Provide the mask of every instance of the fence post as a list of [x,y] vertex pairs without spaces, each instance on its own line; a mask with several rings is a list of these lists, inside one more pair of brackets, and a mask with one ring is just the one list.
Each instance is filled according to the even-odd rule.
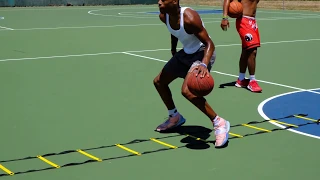
[[15,0],[8,0],[8,3],[10,7],[16,6],[15,5]]

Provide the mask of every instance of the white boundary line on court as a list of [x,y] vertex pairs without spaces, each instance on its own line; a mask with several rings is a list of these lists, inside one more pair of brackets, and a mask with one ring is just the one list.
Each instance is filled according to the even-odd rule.
[[0,29],[9,30],[14,30],[14,29],[2,26],[0,26]]
[[[288,88],[297,90],[302,91],[310,92],[311,93],[320,94],[320,92],[318,92],[310,90],[300,88],[286,85],[278,83],[271,82],[262,80],[257,80],[258,82],[267,83],[265,84],[270,84],[274,85]],[[125,54],[129,55],[143,58],[152,60],[162,62],[167,62],[167,61],[159,59],[146,56],[135,54],[128,52],[123,52],[123,54]],[[234,77],[239,77],[236,75],[230,74],[217,71],[210,71],[212,72],[223,75]]]
[[[297,90],[299,91],[294,91],[277,95],[266,99],[259,104],[257,109],[259,113],[265,120],[269,120],[271,119],[264,113],[263,108],[266,103],[270,101],[279,97],[287,95],[302,92],[306,92],[302,90]],[[320,136],[317,136],[302,132],[292,129],[286,129],[289,131],[306,136],[318,139],[320,139]],[[269,123],[270,123],[281,128],[286,128],[286,126],[284,126],[275,122],[271,122],[269,121]],[[314,89],[309,89],[309,91],[319,90],[320,88],[316,88]]]
[[[126,24],[120,25],[122,24],[117,25],[113,25],[97,26],[92,26],[66,27],[53,27],[35,28],[29,28],[15,29],[9,28],[11,29],[0,29],[0,31],[14,30],[15,31],[23,31],[42,30],[47,30],[66,29],[78,29],[97,28],[106,28],[125,27],[131,27],[150,26],[159,26],[164,24],[159,23],[157,24]],[[286,20],[293,20],[312,19],[320,19],[320,16],[302,16],[300,17],[280,17],[262,18],[258,19],[258,21],[267,21]],[[214,20],[216,21],[204,21],[205,24],[212,23],[219,23],[222,21],[218,20]],[[233,20],[228,21],[231,23],[236,22]],[[210,19],[214,19],[216,18],[212,18]]]
[[[141,16],[142,12],[138,12],[131,14],[124,14],[121,12],[114,12],[117,14],[103,14],[97,13],[95,12],[103,11],[103,9],[95,9],[97,10],[92,10],[88,11],[88,14],[97,16],[112,17],[117,17],[134,18],[143,19],[154,18],[158,18],[158,16],[150,16],[150,14],[146,16]],[[282,14],[295,15],[301,15],[297,17],[301,17],[304,18],[313,17],[320,17],[320,14],[312,14],[294,13],[283,13],[279,12],[278,14]],[[262,14],[264,13],[275,14],[277,14],[276,12],[271,12],[263,11],[261,12],[257,12]],[[257,20],[260,20],[264,18],[259,19],[261,18],[257,17]],[[284,18],[282,17],[273,17],[276,18]],[[204,19],[212,19],[210,18],[201,18]],[[201,9],[204,10],[206,9]],[[215,19],[217,18],[212,18]],[[200,10],[199,8],[198,10]],[[127,13],[129,13],[128,11]],[[220,17],[219,19],[221,19]]]
[[[35,57],[18,58],[0,59],[0,62],[15,61],[29,60],[46,59],[62,58],[75,57],[94,56],[103,55],[116,54],[120,54],[126,52],[130,53],[149,52],[162,51],[169,50],[171,49],[154,49],[150,50],[134,50],[128,51],[110,52],[96,53],[86,54],[82,54],[64,55],[49,56]],[[263,42],[260,44],[275,44],[288,43],[305,42],[320,41],[320,37],[319,39],[315,38],[311,39],[308,39],[292,40],[277,41],[269,42]],[[227,44],[223,45],[216,45],[216,47],[224,47],[239,46],[242,44]]]
[[[118,25],[113,25],[97,26],[78,26],[70,27],[56,27],[34,28],[17,29],[13,29],[16,31],[23,31],[40,30],[48,30],[65,29],[79,29],[96,28],[107,28],[124,27],[131,27],[148,26],[153,26],[164,25],[162,24],[130,24],[125,24],[121,25],[122,24]],[[0,30],[1,32],[1,28]],[[3,30],[5,30],[4,28]]]
[[[320,12],[311,14],[303,13],[288,12],[274,11],[276,12],[259,10],[257,12],[258,14],[262,13],[273,14],[277,14],[294,15],[311,16],[320,16]],[[147,12],[144,11],[140,11],[142,12],[118,12],[119,15],[120,13],[124,15],[135,14],[143,14]],[[198,10],[221,10],[222,12],[222,9],[218,9],[206,8],[204,7],[200,9],[195,9]],[[158,9],[155,10],[158,11]],[[102,8],[101,10],[103,10]]]
[[[301,16],[297,16],[283,17],[284,16],[278,17],[269,17],[261,18],[257,17],[256,19],[259,21],[270,20],[289,20],[293,19],[294,20],[301,19],[305,19],[320,18],[320,15],[299,15]],[[112,15],[94,14],[90,14],[93,15],[107,16],[118,17],[122,17],[139,18],[147,18],[145,19],[151,18],[149,19],[153,18],[158,19],[158,16],[143,14],[143,12],[136,12],[138,13],[133,14],[135,13],[129,14],[128,12],[127,14],[121,13],[116,13],[119,15]],[[216,22],[221,22],[221,18],[219,17],[203,17],[202,20],[220,20]],[[236,21],[233,19],[228,20],[231,22],[232,22]],[[205,22],[203,23],[215,22],[217,21],[210,21],[209,22]]]
[[[261,116],[266,120],[270,120],[270,118],[265,115],[263,111],[263,106],[269,101],[278,97],[290,94],[301,92],[308,92],[316,94],[320,94],[320,92],[314,91],[320,89],[320,88],[312,89],[304,89],[286,85],[272,82],[261,80],[257,80],[257,81],[278,86],[285,87],[292,89],[298,90],[299,91],[290,92],[277,95],[269,98],[265,100],[258,105],[258,111]],[[167,61],[159,59],[146,56],[139,55],[127,52],[123,52],[123,54],[125,54],[137,57],[163,62],[167,62]],[[315,136],[310,134],[301,132],[293,129],[286,129],[292,132],[307,136],[315,138],[320,139],[320,137],[319,136]],[[237,75],[227,74],[229,73],[224,73],[217,71],[210,71],[219,74],[220,74],[233,77],[238,77]],[[282,128],[285,128],[285,126],[279,124],[274,122],[270,122],[270,121],[268,122]]]
[[[130,24],[98,26],[78,26],[72,27],[54,27],[24,28],[19,29],[7,28],[6,27],[0,28],[0,31],[12,30],[17,31],[41,30],[45,30],[64,29],[76,29],[97,28],[104,28],[125,27],[129,27],[150,26],[154,26],[163,25],[160,23],[158,24]],[[300,15],[302,16],[281,17],[277,17],[261,18],[257,17],[258,22],[259,21],[263,21],[268,20],[268,21],[281,20],[289,20],[312,19],[318,19],[320,18],[320,14],[315,13],[315,14],[294,13],[290,12],[289,13],[279,12],[259,11],[259,13],[264,13],[283,14]],[[102,16],[120,17],[135,18],[159,18],[156,16],[152,17],[144,16],[128,16],[100,14],[92,13],[94,12],[106,10],[116,10],[125,9],[123,10],[132,9],[147,9],[154,8],[153,6],[149,7],[140,6],[136,7],[136,6],[132,7],[128,6],[130,7],[110,8],[103,8],[91,10],[87,12],[88,14]],[[218,23],[220,22],[220,18],[202,18],[203,20],[206,19],[213,20],[215,21],[209,21],[203,23]],[[87,8],[75,8],[77,9],[71,8],[65,8],[61,7],[63,8],[51,9],[46,9],[48,10],[66,10],[89,9]],[[201,8],[204,9],[213,9],[211,8]],[[230,22],[234,22],[234,20],[230,20]],[[156,6],[155,9],[157,9]]]

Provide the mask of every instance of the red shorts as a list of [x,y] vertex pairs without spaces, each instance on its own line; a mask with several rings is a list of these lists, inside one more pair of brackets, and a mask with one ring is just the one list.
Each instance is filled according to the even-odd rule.
[[236,22],[236,28],[238,32],[242,42],[242,48],[247,49],[258,47],[260,47],[260,39],[259,30],[255,18],[251,17],[244,16],[242,17],[237,19]]

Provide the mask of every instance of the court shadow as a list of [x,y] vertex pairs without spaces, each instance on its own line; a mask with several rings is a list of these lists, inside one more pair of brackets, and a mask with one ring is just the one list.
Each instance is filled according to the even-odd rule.
[[[234,87],[235,87],[236,81],[232,81],[234,82],[231,82],[220,84],[219,88]],[[243,87],[243,89],[245,89],[250,92],[251,92],[247,87]],[[263,93],[261,92],[254,92],[257,93]]]
[[219,88],[232,87],[230,86],[235,87],[236,81],[232,81],[234,82],[231,82],[220,84]]
[[188,135],[179,141],[182,143],[185,143],[188,149],[199,150],[211,148],[210,147],[211,142],[208,139],[212,130],[202,126],[180,126],[182,127],[178,128],[177,133],[181,134],[182,135]]
[[[181,135],[183,135],[187,136],[180,140],[181,143],[185,143],[187,148],[195,150],[199,150],[206,149],[210,148],[210,144],[214,146],[215,141],[211,141],[207,139],[212,135],[209,133],[212,133],[212,129],[207,128],[202,126],[188,125],[184,125],[186,126],[182,126],[175,128],[171,129],[171,130],[159,132],[164,134],[169,133],[177,133]],[[224,148],[228,146],[228,142],[222,147],[217,148],[217,149]]]

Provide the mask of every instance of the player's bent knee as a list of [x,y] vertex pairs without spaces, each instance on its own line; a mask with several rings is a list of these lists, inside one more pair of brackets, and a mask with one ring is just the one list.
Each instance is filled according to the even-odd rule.
[[182,87],[181,93],[185,98],[190,99],[194,98],[195,97],[189,90],[185,85],[184,87]]
[[155,77],[153,81],[154,86],[158,87],[161,86],[160,78],[159,75]]
[[166,71],[164,71],[160,72],[154,79],[153,82],[156,87],[163,86],[168,86],[171,82],[177,78],[178,77],[174,74]]
[[154,86],[158,87],[163,86],[169,85],[168,84],[163,77],[162,78],[160,73],[159,75],[154,78],[153,82]]

